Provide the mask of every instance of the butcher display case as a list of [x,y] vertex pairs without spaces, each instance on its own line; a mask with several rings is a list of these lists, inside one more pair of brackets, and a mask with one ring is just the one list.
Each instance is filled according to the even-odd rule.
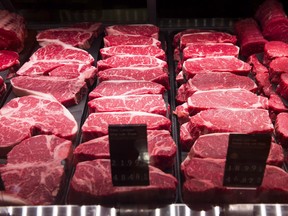
[[288,63],[288,2],[279,0],[211,1],[171,1],[157,0],[126,1],[107,0],[103,1],[83,0],[2,0],[0,7],[0,216],[66,215],[70,216],[111,215],[216,215],[288,215],[287,165],[288,77],[286,72]]

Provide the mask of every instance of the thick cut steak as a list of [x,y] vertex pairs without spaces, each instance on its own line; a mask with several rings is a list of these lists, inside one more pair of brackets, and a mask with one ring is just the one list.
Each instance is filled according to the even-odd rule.
[[188,152],[195,141],[200,135],[217,132],[233,132],[249,134],[272,133],[274,129],[273,125],[269,116],[268,110],[262,109],[211,109],[199,112],[199,113],[191,117],[189,121],[181,126],[180,131],[180,141],[183,149],[184,149]]
[[106,96],[98,98],[93,99],[88,102],[89,111],[90,113],[95,112],[102,112],[135,111],[139,111],[152,113],[159,114],[165,116],[169,116],[169,107],[166,103],[164,99],[162,94],[145,94],[143,95],[130,95],[110,96]]
[[288,73],[288,57],[279,57],[272,60],[269,65],[269,78],[271,82],[272,83],[277,84],[279,83],[281,74],[286,73]]
[[173,47],[177,49],[177,47],[179,47],[181,37],[186,34],[201,32],[212,32],[215,30],[201,29],[195,29],[189,28],[184,30],[183,30],[177,33],[173,36]]
[[219,56],[217,57],[192,58],[185,61],[184,60],[183,67],[183,72],[184,76],[188,79],[199,73],[216,72],[229,72],[240,75],[248,75],[251,69],[251,65],[235,57],[231,56]]
[[288,118],[288,113],[282,112],[277,115],[275,123],[275,134],[278,141],[282,146],[286,148],[288,145],[288,124],[287,126]]
[[105,96],[129,95],[133,95],[152,94],[163,94],[166,90],[164,86],[160,84],[148,81],[139,81],[115,80],[111,80],[109,81],[104,81],[102,82],[93,89],[89,94],[89,100]]
[[188,44],[193,43],[205,43],[209,42],[218,43],[229,43],[236,44],[237,40],[236,36],[225,32],[221,32],[214,31],[210,32],[199,32],[187,34],[182,35],[180,39],[180,49],[183,50]]
[[197,91],[204,91],[218,89],[224,89],[239,88],[248,90],[252,92],[256,92],[257,88],[257,86],[255,82],[250,78],[245,76],[242,76],[227,72],[214,72],[212,73],[203,73],[197,74],[192,78],[187,81],[187,83],[182,84],[178,89],[177,91],[176,100],[180,103],[186,102],[188,97],[192,95]]
[[266,38],[270,41],[282,41],[287,42],[288,34],[288,23],[287,14],[286,14],[282,4],[281,1],[275,0],[264,0],[258,7],[256,11],[254,16],[260,24],[261,26],[262,32],[265,38]]
[[24,17],[16,13],[10,12],[7,10],[0,10],[0,50],[10,50],[18,52],[22,51],[24,47],[24,43],[26,35],[26,27]]
[[185,203],[215,203],[243,203],[241,202],[250,203],[262,203],[277,202],[284,203],[287,198],[288,190],[286,182],[288,181],[288,174],[282,169],[276,166],[266,165],[266,169],[264,175],[262,184],[254,190],[247,190],[243,189],[237,190],[230,189],[223,186],[223,178],[224,174],[225,160],[213,159],[189,158],[187,157],[181,165],[181,169],[186,178],[186,179],[183,185],[183,199]]
[[61,77],[43,76],[16,76],[11,79],[10,82],[12,86],[13,93],[17,96],[32,95],[42,95],[42,93],[49,94],[53,95],[60,103],[67,107],[77,104],[82,100],[88,91],[87,86],[85,81],[77,78],[69,79]]
[[[210,134],[202,135],[196,140],[191,149],[189,153],[190,158],[194,157],[207,158],[221,159],[225,159],[226,157],[229,141],[229,133],[212,133]],[[282,166],[284,162],[284,157],[283,150],[281,146],[273,142],[271,142],[271,146],[269,154],[267,160],[267,164],[274,165],[281,167],[283,167]]]
[[82,127],[82,133],[84,142],[85,141],[102,136],[107,135],[108,133],[108,126],[112,124],[147,124],[147,130],[162,130],[162,129],[170,131],[171,129],[171,120],[161,115],[144,112],[136,111],[127,111],[125,112],[109,112],[95,113],[91,113],[85,121]]
[[[244,89],[240,89],[224,89],[204,91],[197,91],[191,96],[187,99],[187,104],[188,112],[186,115],[194,115],[199,112],[205,110],[209,109],[222,108],[234,108],[257,109],[268,109],[268,98],[263,96],[259,96],[252,92]],[[177,115],[179,110],[180,112],[178,117],[183,115],[181,112],[182,108],[179,108],[183,105],[178,105],[174,113]]]
[[253,54],[248,57],[246,62],[249,63],[252,67],[251,71],[253,75],[255,75],[261,73],[268,73],[268,68],[262,64],[258,58],[257,54]]
[[271,61],[272,60],[279,57],[288,57],[288,44],[284,42],[280,41],[269,41],[265,44],[264,48],[263,59],[263,63],[268,66]]
[[152,166],[149,167],[149,175],[150,185],[146,186],[117,187],[112,185],[112,181],[110,160],[106,159],[99,159],[97,160],[81,162],[76,165],[76,169],[71,181],[67,199],[69,204],[105,204],[122,203],[155,204],[155,203],[159,204],[170,203],[174,201],[176,197],[176,188],[178,183],[176,178],[170,174],[165,173],[159,169]]
[[151,37],[158,39],[159,35],[159,27],[152,24],[126,24],[124,25],[115,25],[107,26],[105,29],[105,33],[108,35],[140,35],[144,36]]
[[287,100],[288,100],[288,73],[284,73],[282,74],[281,74],[279,83],[276,88],[276,92],[282,97]]
[[262,53],[264,49],[264,46],[267,41],[263,36],[260,27],[255,19],[251,18],[244,18],[246,19],[241,19],[234,24],[234,28],[238,43],[240,44],[240,54],[245,57],[249,57],[250,55],[258,53]]
[[[177,148],[175,143],[169,131],[165,130],[147,130],[147,144],[149,156],[149,161],[150,165],[157,167],[163,170],[167,169],[171,169],[175,163],[175,160]],[[89,160],[100,159],[106,159],[110,158],[109,147],[109,139],[108,135],[90,140],[86,142],[82,143],[75,148],[74,152],[74,156],[77,162]]]
[[143,36],[137,35],[106,35],[108,36],[104,36],[103,40],[104,44],[104,47],[116,46],[121,45],[153,45],[159,47],[160,49],[162,45],[160,40],[159,42],[159,40],[152,37]]
[[106,59],[97,61],[97,66],[99,71],[100,71],[111,68],[124,67],[159,67],[157,66],[162,67],[168,70],[168,66],[167,62],[152,56],[140,55],[119,55],[117,56],[113,56]]
[[170,89],[169,78],[167,72],[164,68],[160,67],[132,67],[134,68],[128,67],[124,67],[120,68],[112,68],[97,72],[97,76],[100,83],[101,82],[107,80],[129,80],[133,81],[138,80],[149,81],[161,84],[167,89]]
[[75,138],[78,130],[78,125],[73,115],[61,104],[53,98],[46,97],[32,96],[30,95],[16,98],[11,100],[0,109],[0,142],[1,156],[6,155],[13,147],[23,140],[38,134],[52,134],[71,140]]
[[190,58],[200,58],[210,56],[231,56],[238,57],[239,53],[239,47],[231,43],[192,43],[183,49],[183,56],[182,60],[184,61]]
[[18,65],[20,64],[19,59],[19,54],[17,52],[6,50],[0,50],[0,71],[6,70],[7,69],[13,66]]
[[100,49],[100,53],[103,60],[104,59],[117,55],[142,55],[153,56],[162,60],[166,60],[166,54],[164,50],[156,46],[150,45],[118,45],[120,46],[115,46],[105,47]]
[[270,96],[275,93],[274,92],[273,87],[271,81],[270,83],[269,73],[259,73],[255,75],[255,81],[257,84],[258,88],[258,92],[263,95],[267,97],[271,97]]

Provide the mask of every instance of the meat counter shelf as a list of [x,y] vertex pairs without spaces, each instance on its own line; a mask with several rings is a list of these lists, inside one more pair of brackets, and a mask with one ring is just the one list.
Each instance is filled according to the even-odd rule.
[[73,216],[119,216],[117,215],[126,216],[153,216],[151,215],[160,216],[207,216],[243,216],[241,215],[250,216],[267,216],[265,215],[273,216],[288,215],[288,205],[272,204],[241,204],[222,206],[223,207],[218,206],[212,207],[206,210],[201,210],[193,209],[183,204],[173,204],[158,208],[153,209],[137,207],[134,206],[130,208],[130,207],[109,208],[97,205],[89,206],[75,206],[71,205],[61,206],[36,206],[14,207],[0,207],[0,215],[3,216]]

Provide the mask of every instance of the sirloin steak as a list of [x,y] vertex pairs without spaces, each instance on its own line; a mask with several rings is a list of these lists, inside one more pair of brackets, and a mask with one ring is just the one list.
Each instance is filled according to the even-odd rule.
[[171,120],[161,115],[144,112],[136,111],[127,111],[125,112],[109,112],[95,113],[91,113],[85,121],[82,127],[82,131],[83,141],[87,141],[91,139],[106,135],[108,134],[108,126],[111,124],[147,124],[147,130],[162,130],[162,129],[170,131],[171,129]]
[[81,162],[76,165],[76,169],[71,181],[67,199],[69,204],[107,204],[124,203],[128,204],[131,203],[161,204],[170,203],[174,201],[176,197],[177,179],[173,176],[162,171],[152,166],[149,166],[149,175],[150,185],[146,186],[117,187],[113,186],[112,181],[110,160],[106,159],[97,159],[97,160]]
[[[147,144],[149,156],[149,164],[163,170],[167,169],[171,169],[175,163],[175,159],[176,155],[177,147],[169,131],[165,130],[147,130]],[[104,159],[110,159],[109,144],[109,139],[108,135],[104,135],[106,136],[99,137],[80,144],[76,147],[74,151],[74,155],[76,162],[87,161],[85,160]]]
[[255,82],[250,78],[246,76],[242,76],[227,72],[215,72],[211,73],[203,73],[197,74],[190,79],[188,79],[187,83],[182,84],[178,89],[177,91],[176,100],[178,103],[182,103],[186,102],[188,97],[192,95],[197,91],[204,91],[218,89],[224,89],[239,88],[248,90],[252,92],[256,92],[257,88],[257,86]]
[[272,133],[274,129],[273,125],[269,116],[268,110],[262,109],[227,109],[221,108],[223,109],[211,109],[202,111],[198,113],[190,118],[189,122],[182,124],[180,128],[180,142],[182,147],[185,151],[189,151],[196,139],[201,135],[210,133],[227,132],[234,132],[247,134],[251,134]]
[[[225,159],[227,154],[227,151],[229,143],[229,133],[211,133],[209,134],[201,135],[195,142],[192,147],[189,153],[188,154],[190,158],[195,157],[204,158]],[[268,164],[277,166],[282,167],[282,166],[284,162],[284,157],[283,150],[281,146],[281,145],[271,142],[271,146],[269,154],[266,163]]]
[[106,37],[105,35],[103,39],[104,43],[104,47],[116,46],[121,45],[151,45],[156,46],[160,48],[162,47],[161,41],[152,37],[143,36],[137,35],[107,35]]
[[90,113],[95,112],[111,112],[132,111],[139,111],[152,113],[159,114],[164,116],[168,116],[169,112],[169,108],[164,99],[162,94],[145,94],[143,95],[130,95],[110,96],[106,96],[98,98],[93,99],[88,102],[89,111]]
[[38,134],[53,134],[57,136],[72,140],[75,138],[78,130],[78,125],[73,115],[61,104],[55,98],[46,97],[42,97],[29,95],[12,99],[0,109],[0,142],[1,156],[5,156],[13,147],[23,140]]
[[240,75],[248,75],[251,69],[251,65],[235,57],[231,56],[219,56],[215,57],[193,58],[184,61],[183,66],[183,73],[186,78],[187,79],[191,78],[195,75],[199,73],[216,72],[229,72]]
[[152,94],[162,94],[166,91],[165,87],[160,84],[148,81],[141,81],[119,80],[111,80],[109,81],[104,81],[102,82],[93,89],[89,94],[89,100],[105,96],[129,95],[133,95]]

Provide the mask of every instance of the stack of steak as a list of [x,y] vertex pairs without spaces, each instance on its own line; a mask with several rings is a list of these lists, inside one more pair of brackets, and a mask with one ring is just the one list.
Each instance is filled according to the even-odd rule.
[[[88,95],[88,116],[82,126],[82,142],[75,148],[74,155],[77,165],[71,181],[68,196],[68,203],[72,204],[118,202],[127,203],[137,203],[174,202],[177,182],[176,178],[168,172],[173,169],[177,148],[171,134],[170,107],[168,103],[167,92],[169,88],[168,73],[165,51],[154,43],[161,44],[159,40],[159,27],[149,24],[120,25],[107,26],[105,30],[104,47],[100,49],[102,59],[97,62],[99,83]],[[109,150],[108,127],[112,124],[147,124],[148,153],[150,157],[149,172],[150,186],[119,187],[112,185]],[[127,40],[122,38],[132,38]],[[148,41],[153,42],[148,45]],[[95,185],[95,187],[88,186]]]

